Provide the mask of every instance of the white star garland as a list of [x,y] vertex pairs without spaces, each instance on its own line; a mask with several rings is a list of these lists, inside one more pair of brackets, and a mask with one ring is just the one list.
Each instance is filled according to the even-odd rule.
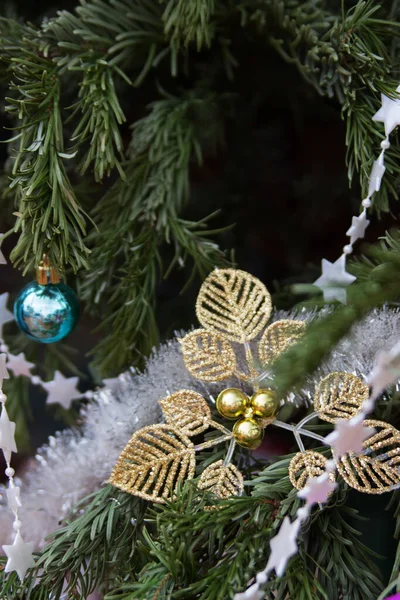
[[[384,156],[386,150],[390,147],[389,136],[394,129],[400,125],[400,98],[392,99],[382,94],[382,106],[372,118],[375,122],[384,122],[386,138],[380,144],[382,150],[377,160],[373,163],[369,179],[368,196],[361,201],[363,209],[360,215],[352,218],[352,223],[346,234],[350,239],[350,243],[344,246],[342,255],[333,264],[322,258],[322,274],[313,284],[322,290],[325,301],[330,302],[334,299],[346,305],[347,293],[347,288],[356,278],[346,273],[346,256],[352,253],[354,243],[358,240],[364,238],[366,229],[370,222],[367,218],[367,210],[371,207],[373,194],[380,190],[382,178],[385,172]],[[400,85],[396,91],[400,93]]]
[[335,458],[327,461],[324,472],[320,476],[308,479],[305,487],[297,493],[298,497],[305,500],[305,505],[297,510],[296,517],[291,523],[288,517],[283,520],[277,535],[270,540],[271,553],[265,569],[257,574],[255,583],[244,592],[235,594],[235,600],[259,600],[265,596],[260,587],[267,582],[271,571],[275,569],[277,577],[284,573],[288,560],[297,553],[298,548],[296,539],[302,524],[308,517],[312,507],[316,504],[321,505],[327,501],[337,485],[333,480],[333,474],[337,467],[337,461],[341,455],[350,452],[358,453],[362,451],[364,441],[374,434],[374,428],[366,427],[363,423],[369,413],[373,411],[377,397],[388,387],[396,383],[400,377],[400,343],[398,343],[388,352],[382,352],[378,354],[375,365],[367,380],[372,389],[370,397],[363,401],[359,413],[354,417],[348,420],[341,419],[336,421],[334,431],[321,441],[333,447]]
[[[2,331],[2,326],[6,323],[14,320],[14,316],[7,308],[9,293],[4,293],[0,295],[0,350],[3,354],[0,357],[0,382],[4,379],[9,377],[7,369],[12,372],[14,376],[24,376],[28,377],[33,385],[39,385],[48,393],[47,400],[47,404],[61,404],[66,410],[70,409],[73,401],[84,398],[89,399],[93,397],[92,389],[82,393],[76,387],[79,381],[79,377],[65,377],[58,371],[55,372],[53,381],[44,382],[38,375],[34,375],[30,372],[36,365],[26,360],[24,353],[20,353],[16,355],[11,354],[8,347],[4,341]],[[110,379],[107,382],[119,381]]]
[[15,470],[10,466],[11,454],[17,452],[14,434],[15,434],[15,423],[10,420],[5,406],[7,398],[2,389],[2,384],[3,380],[6,376],[7,371],[5,367],[5,356],[3,353],[0,357],[0,368],[2,376],[0,379],[0,402],[2,406],[0,420],[0,448],[3,452],[6,463],[6,468],[5,473],[9,480],[7,491],[7,500],[8,506],[14,515],[14,520],[13,527],[16,532],[16,536],[13,544],[1,546],[8,559],[5,568],[6,573],[16,571],[21,581],[23,580],[28,569],[34,566],[35,562],[33,556],[33,542],[25,542],[22,537],[20,532],[22,524],[19,518],[19,509],[22,505],[20,497],[20,488],[15,484],[14,480]]

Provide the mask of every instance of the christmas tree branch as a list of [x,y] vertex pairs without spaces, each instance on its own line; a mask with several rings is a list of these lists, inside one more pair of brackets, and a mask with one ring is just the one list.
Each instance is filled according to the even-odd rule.
[[[383,128],[371,120],[379,105],[379,91],[392,97],[398,84],[398,66],[393,62],[392,49],[400,34],[399,26],[393,16],[391,6],[378,6],[374,1],[360,2],[350,8],[347,14],[330,10],[325,2],[276,2],[272,0],[250,0],[239,5],[243,25],[247,27],[255,23],[261,36],[266,35],[269,42],[286,62],[295,65],[305,80],[322,95],[336,98],[341,105],[347,128],[346,137],[348,173],[350,183],[355,173],[359,173],[361,185],[365,193],[372,163],[375,158],[379,139],[383,137]],[[399,149],[396,141],[396,147],[389,152],[390,167],[379,192],[375,197],[375,205],[378,210],[389,210],[389,195],[396,195],[394,182],[400,173]]]
[[165,34],[169,37],[172,43],[188,45],[194,41],[199,51],[204,45],[210,46],[215,33],[215,23],[209,21],[215,10],[215,0],[195,0],[191,2],[184,0],[161,0],[162,3],[166,5],[162,18],[165,24],[164,27]]
[[60,109],[60,83],[55,65],[43,52],[41,42],[31,29],[29,38],[25,37],[17,56],[12,42],[2,39],[2,48],[9,63],[13,78],[10,87],[12,96],[7,99],[6,111],[19,123],[16,132],[18,147],[12,169],[12,186],[16,186],[16,201],[18,205],[18,216],[15,228],[20,234],[17,244],[10,256],[16,265],[23,265],[25,272],[39,262],[46,251],[55,265],[70,264],[75,271],[88,265],[87,259],[89,252],[84,242],[86,230],[85,215],[76,197],[63,163],[74,155],[65,152]]
[[[275,363],[273,369],[276,378],[275,382],[281,394],[287,393],[290,389],[299,387],[307,375],[313,372],[334,347],[349,331],[354,324],[365,316],[374,308],[389,302],[397,301],[400,294],[400,232],[396,230],[392,235],[388,235],[380,244],[367,248],[365,252],[366,257],[357,262],[352,262],[349,268],[358,277],[358,281],[354,283],[348,289],[348,303],[335,308],[332,312],[311,323],[304,338],[282,355]],[[312,305],[311,301],[308,306]]]
[[12,572],[7,578],[0,574],[0,597],[5,600],[18,598],[16,592],[26,597],[37,600],[47,593],[58,599],[62,593],[67,593],[69,598],[87,597],[97,586],[103,584],[106,578],[110,586],[113,576],[113,565],[117,566],[120,562],[125,565],[127,574],[137,539],[138,531],[142,525],[145,509],[145,503],[108,485],[79,503],[71,516],[73,520],[55,532],[53,538],[38,556],[36,566],[20,585],[17,574]]
[[[206,221],[191,223],[178,217],[189,196],[189,169],[193,158],[200,164],[205,137],[208,144],[208,130],[219,132],[220,128],[210,121],[218,116],[217,97],[192,92],[182,98],[168,97],[153,104],[149,115],[136,123],[129,152],[130,161],[125,168],[127,174],[126,181],[117,181],[97,207],[97,223],[99,232],[93,238],[92,269],[84,276],[81,292],[89,306],[100,306],[104,319],[102,326],[108,333],[96,348],[98,364],[102,372],[114,372],[138,359],[138,352],[147,354],[158,339],[154,313],[155,292],[162,273],[166,275],[176,265],[183,267],[189,260],[193,265],[192,276],[197,273],[204,276],[217,265],[224,264],[224,259],[216,244],[211,243],[208,236],[215,232],[205,230]],[[113,229],[118,229],[118,237],[113,234]]]

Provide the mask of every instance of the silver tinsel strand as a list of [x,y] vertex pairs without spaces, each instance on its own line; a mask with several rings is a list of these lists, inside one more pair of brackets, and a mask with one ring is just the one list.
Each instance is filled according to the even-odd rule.
[[[120,453],[134,432],[143,427],[160,421],[162,416],[158,401],[170,393],[186,388],[198,391],[206,398],[216,395],[221,389],[230,385],[238,386],[237,380],[216,384],[204,384],[191,377],[184,366],[179,341],[175,339],[160,347],[149,359],[144,373],[138,373],[133,370],[126,372],[119,376],[117,384],[113,390],[105,388],[98,391],[90,405],[82,410],[83,426],[79,429],[67,430],[50,437],[47,445],[40,449],[31,467],[21,481],[21,496],[23,507],[20,512],[24,525],[24,536],[41,547],[46,536],[58,527],[59,523],[80,499],[97,489],[107,480]],[[316,384],[321,377],[333,371],[354,372],[362,377],[371,371],[377,351],[391,348],[400,338],[400,311],[383,309],[374,312],[352,330],[308,382],[300,394],[290,396],[286,401],[305,402],[311,401]],[[12,521],[9,509],[4,504],[0,506],[0,545],[9,541],[12,529]],[[311,321],[316,317],[314,313],[304,311],[296,315],[276,311],[273,320],[292,318]],[[244,361],[243,355],[238,361]]]

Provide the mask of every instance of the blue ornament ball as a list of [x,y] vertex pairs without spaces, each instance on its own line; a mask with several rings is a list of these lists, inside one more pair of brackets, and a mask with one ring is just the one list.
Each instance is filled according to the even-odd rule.
[[32,340],[46,344],[60,341],[68,335],[74,329],[79,317],[79,300],[71,288],[63,283],[41,285],[35,281],[23,288],[16,299],[14,306],[14,315],[19,328]]

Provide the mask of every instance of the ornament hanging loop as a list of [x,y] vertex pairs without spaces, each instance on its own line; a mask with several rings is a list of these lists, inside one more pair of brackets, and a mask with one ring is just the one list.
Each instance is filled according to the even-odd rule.
[[56,284],[60,282],[60,276],[58,272],[51,264],[48,255],[44,253],[43,259],[36,269],[36,279],[38,284],[41,285]]

